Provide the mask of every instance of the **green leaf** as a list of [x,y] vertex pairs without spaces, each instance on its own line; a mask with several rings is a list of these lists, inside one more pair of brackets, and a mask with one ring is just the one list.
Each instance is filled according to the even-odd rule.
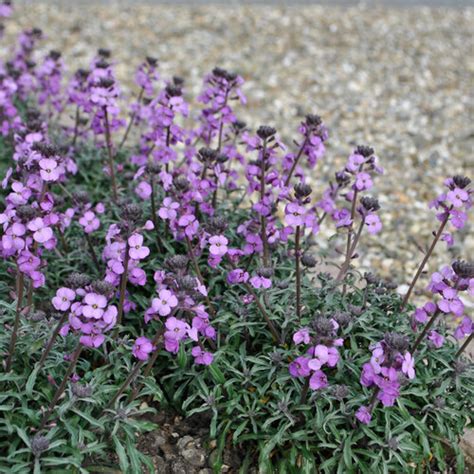
[[40,368],[38,364],[31,373],[29,377],[28,378],[25,388],[25,393],[28,397],[32,397],[33,390],[36,380],[37,375]]
[[121,468],[124,473],[128,473],[130,464],[125,450],[123,446],[120,441],[116,435],[113,435],[112,438],[115,447],[115,451],[119,459],[119,463]]

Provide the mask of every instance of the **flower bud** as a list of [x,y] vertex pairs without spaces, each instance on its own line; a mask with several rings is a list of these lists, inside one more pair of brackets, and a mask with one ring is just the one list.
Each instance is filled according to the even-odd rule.
[[65,282],[65,286],[73,289],[82,288],[90,284],[91,280],[89,276],[85,274],[76,272],[73,272],[67,277]]
[[374,150],[372,147],[366,146],[357,146],[356,150],[355,150],[357,154],[359,154],[367,158],[373,155],[374,154]]
[[315,267],[317,263],[317,260],[312,254],[306,253],[301,257],[301,263],[306,267],[311,268]]
[[260,126],[257,131],[257,136],[259,136],[262,140],[266,140],[272,137],[276,134],[276,129],[272,127],[268,126]]
[[98,56],[99,56],[102,58],[103,58],[107,59],[111,57],[111,52],[109,49],[103,48],[99,48],[97,52]]
[[409,343],[408,339],[404,336],[397,333],[392,332],[384,334],[384,340],[389,348],[403,353],[407,350]]
[[375,198],[367,196],[363,196],[360,200],[361,205],[368,211],[375,212],[379,210],[380,206],[378,200]]
[[32,438],[31,443],[31,450],[35,457],[39,457],[40,456],[42,452],[46,451],[49,447],[50,444],[49,439],[44,436],[37,434]]
[[30,313],[29,316],[30,320],[34,322],[38,322],[44,320],[46,316],[45,312],[40,310],[38,310]]
[[173,180],[173,183],[177,190],[181,192],[185,192],[189,189],[190,185],[189,181],[188,180],[185,176],[180,175]]
[[471,182],[471,179],[465,176],[457,175],[453,177],[453,181],[457,187],[461,188],[462,189],[466,188]]
[[166,258],[164,263],[166,267],[167,267],[171,270],[181,270],[186,269],[189,261],[189,258],[185,255],[174,255],[174,256]]
[[91,286],[96,293],[101,294],[105,296],[113,294],[114,290],[114,287],[108,282],[102,280],[98,280],[93,282]]
[[140,205],[133,203],[129,203],[131,204],[126,204],[122,206],[120,213],[120,217],[125,221],[129,222],[134,223],[138,222],[142,216],[142,209]]
[[93,392],[92,386],[88,384],[84,385],[77,383],[73,383],[72,386],[72,391],[73,395],[79,398],[87,398],[91,396]]
[[298,199],[302,199],[307,197],[312,193],[312,189],[309,185],[301,183],[298,183],[294,188],[296,198]]
[[29,205],[22,205],[16,208],[16,215],[20,220],[25,221],[29,221],[33,219],[36,215],[36,209]]
[[462,261],[463,260],[457,260],[459,261],[455,261],[452,265],[453,270],[456,274],[458,276],[461,278],[466,279],[474,278],[474,263]]

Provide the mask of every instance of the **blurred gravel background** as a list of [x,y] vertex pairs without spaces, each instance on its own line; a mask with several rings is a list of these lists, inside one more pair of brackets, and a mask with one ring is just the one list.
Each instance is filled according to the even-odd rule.
[[[462,173],[474,175],[473,87],[474,69],[473,8],[434,8],[430,7],[390,8],[373,6],[330,7],[323,5],[275,6],[276,0],[267,5],[200,5],[196,6],[162,5],[165,1],[93,2],[64,1],[17,2],[18,10],[7,26],[8,35],[0,47],[0,53],[23,27],[39,26],[49,37],[43,42],[44,50],[61,49],[71,70],[87,64],[98,47],[110,47],[118,64],[118,75],[133,93],[132,77],[134,69],[146,54],[160,58],[162,76],[181,75],[187,79],[187,94],[192,98],[200,91],[202,75],[217,65],[239,72],[247,81],[244,90],[249,100],[248,107],[239,109],[241,117],[253,127],[263,124],[275,125],[289,144],[303,113],[314,112],[322,116],[331,130],[327,156],[314,172],[313,179],[318,198],[324,184],[343,163],[355,144],[373,145],[387,173],[377,179],[375,193],[382,203],[385,228],[381,238],[366,238],[372,249],[361,261],[362,266],[374,265],[382,275],[403,284],[422,257],[412,239],[425,246],[435,225],[432,212],[427,209],[427,203],[441,191],[444,176]],[[457,245],[451,250],[452,256],[474,257],[474,237],[471,226],[456,235]],[[429,270],[450,261],[441,244]],[[420,3],[461,5],[468,2],[427,0]],[[395,0],[392,4],[399,5],[407,1]]]

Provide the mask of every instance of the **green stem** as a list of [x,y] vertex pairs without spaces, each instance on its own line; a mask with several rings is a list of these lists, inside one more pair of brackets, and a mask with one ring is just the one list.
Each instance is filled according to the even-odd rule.
[[43,429],[48,421],[59,399],[64,392],[67,384],[75,368],[82,350],[83,346],[79,343],[73,355],[70,363],[66,373],[51,402],[48,408],[41,421],[39,430]]

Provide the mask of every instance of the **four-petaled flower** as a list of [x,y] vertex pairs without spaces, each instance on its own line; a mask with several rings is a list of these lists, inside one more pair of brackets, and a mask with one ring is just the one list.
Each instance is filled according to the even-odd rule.
[[129,249],[129,255],[131,259],[137,260],[141,260],[145,258],[149,255],[150,251],[148,247],[142,245],[144,240],[142,235],[138,234],[134,234],[129,237],[128,241]]
[[228,249],[227,244],[228,246],[228,240],[225,236],[221,235],[215,235],[210,238],[209,241],[210,244],[209,251],[213,256],[217,256],[222,257],[227,253]]
[[152,306],[153,310],[161,316],[166,316],[170,314],[173,308],[178,305],[178,300],[174,294],[169,290],[163,289],[159,291],[157,298],[153,298],[152,302]]
[[151,341],[147,338],[142,336],[137,338],[132,349],[132,354],[138,359],[143,361],[148,360],[150,353],[154,351],[155,349]]
[[52,300],[52,303],[55,309],[59,311],[67,311],[70,307],[72,303],[76,296],[76,294],[73,289],[68,288],[64,287],[57,290],[56,295]]

